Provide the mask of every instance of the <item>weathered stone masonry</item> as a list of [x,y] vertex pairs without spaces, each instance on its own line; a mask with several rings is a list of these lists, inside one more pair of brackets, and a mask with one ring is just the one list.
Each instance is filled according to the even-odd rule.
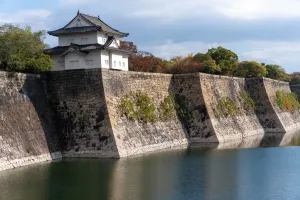
[[[160,149],[173,148],[183,148],[211,143],[224,143],[230,141],[241,141],[245,138],[252,135],[262,135],[266,133],[282,133],[299,128],[300,115],[298,111],[293,114],[281,111],[276,105],[274,100],[277,90],[291,91],[286,83],[261,78],[245,79],[203,74],[199,73],[176,75],[114,71],[103,69],[90,69],[88,70],[77,70],[46,73],[40,76],[19,74],[0,73],[0,170],[26,165],[61,157],[60,151],[63,157],[112,157],[117,158],[144,153]],[[171,120],[145,124],[128,120],[124,117],[120,117],[118,106],[121,98],[130,92],[142,91],[146,93],[158,108],[168,94],[174,95],[177,103],[183,105],[189,114],[187,118],[183,119],[179,117]],[[230,117],[221,117],[216,114],[216,106],[222,97],[230,97],[239,108],[238,115]],[[247,92],[253,99],[256,105],[256,110],[251,112],[243,108],[240,96],[241,92]],[[298,92],[295,88],[291,90]]]
[[39,77],[40,76],[0,72],[0,171],[3,170],[31,164],[44,161],[60,158],[60,147],[58,138],[56,136],[56,126],[52,120],[52,111],[45,97],[46,96]]

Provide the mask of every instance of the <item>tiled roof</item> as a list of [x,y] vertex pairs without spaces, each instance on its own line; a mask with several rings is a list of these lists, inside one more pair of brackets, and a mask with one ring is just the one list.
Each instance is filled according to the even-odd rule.
[[109,51],[114,51],[121,52],[127,54],[134,54],[138,52],[130,51],[126,50],[113,47],[106,47],[108,48],[104,48]]
[[75,50],[84,52],[90,50],[99,49],[103,49],[103,45],[97,44],[80,45],[74,44],[73,43],[69,46],[58,46],[53,48],[47,49],[44,50],[44,53],[49,54],[58,54],[66,52],[70,47],[73,47]]
[[77,16],[79,15],[91,24],[91,26],[81,27],[66,28],[66,26],[63,28],[59,29],[55,31],[49,31],[48,33],[51,35],[57,36],[61,34],[74,33],[86,32],[97,31],[97,30],[113,34],[124,36],[128,36],[130,34],[121,32],[118,30],[114,29],[101,20],[99,17],[96,17],[85,14],[78,12]]
[[56,36],[64,34],[73,33],[78,33],[89,32],[101,30],[101,28],[96,26],[87,26],[83,27],[78,27],[66,28],[62,28],[55,31],[49,31],[48,34],[51,35]]
[[71,47],[75,50],[79,52],[85,53],[89,51],[89,50],[93,50],[97,49],[104,50],[121,52],[127,54],[132,54],[136,53],[136,52],[125,50],[113,47],[109,47],[99,44],[80,45],[75,44],[72,43],[70,46],[58,46],[53,48],[47,49],[44,50],[44,53],[49,54],[62,54],[67,52],[70,48]]

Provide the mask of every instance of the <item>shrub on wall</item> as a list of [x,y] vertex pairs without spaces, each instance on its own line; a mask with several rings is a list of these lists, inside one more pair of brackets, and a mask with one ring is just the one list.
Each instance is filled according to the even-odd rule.
[[240,95],[242,99],[243,105],[245,109],[245,110],[250,111],[254,111],[256,108],[254,100],[252,99],[248,93],[244,91],[245,92],[241,92]]
[[176,116],[176,107],[177,107],[174,96],[172,95],[168,95],[161,104],[159,111],[160,117],[161,120],[165,120],[174,119]]
[[238,108],[234,101],[230,98],[228,97],[224,97],[222,98],[221,98],[216,107],[216,111],[218,116],[221,117],[230,117],[235,116],[238,112]]
[[300,104],[298,100],[298,98],[296,94],[292,92],[291,93],[287,93],[281,90],[278,90],[276,93],[276,103],[279,108],[284,111],[295,112],[295,111],[300,109]]
[[135,93],[131,92],[123,97],[122,96],[121,101],[119,107],[120,112],[122,116],[126,116],[128,118],[132,120],[137,120],[145,123],[152,122],[156,122],[158,118],[156,112],[156,108],[154,104],[152,102],[151,98],[145,93],[139,91]]

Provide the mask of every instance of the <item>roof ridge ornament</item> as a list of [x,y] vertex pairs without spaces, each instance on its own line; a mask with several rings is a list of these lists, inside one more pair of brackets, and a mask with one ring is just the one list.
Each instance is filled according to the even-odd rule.
[[80,13],[79,8],[77,14],[78,16]]

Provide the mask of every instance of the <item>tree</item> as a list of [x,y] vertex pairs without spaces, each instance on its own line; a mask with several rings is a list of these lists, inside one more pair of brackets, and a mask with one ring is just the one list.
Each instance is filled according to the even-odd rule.
[[204,72],[207,73],[211,74],[218,73],[222,70],[221,69],[216,63],[214,60],[206,60],[208,61],[204,61],[202,64],[204,65]]
[[239,64],[239,65],[235,75],[239,76],[240,77],[248,78],[253,77],[262,77],[266,76],[267,72],[266,67],[261,65],[260,63],[253,61],[245,61],[240,63]]
[[166,73],[176,74],[185,73],[189,73],[200,72],[204,71],[204,65],[193,60],[194,56],[191,54],[190,53],[187,57],[178,56],[171,58],[169,63],[167,64],[167,68],[164,68],[163,72]]
[[43,51],[47,46],[43,41],[46,35],[45,31],[32,32],[30,26],[23,29],[17,26],[14,26],[10,24],[6,24],[0,27],[0,69],[7,71],[28,72],[33,73],[37,73],[45,71],[49,71],[51,69],[52,61],[49,55],[44,54]]
[[209,54],[197,53],[198,54],[194,55],[193,60],[199,63],[204,63],[202,62],[213,60],[211,56]]
[[220,46],[216,48],[212,48],[208,50],[208,55],[210,55],[213,60],[215,60],[218,65],[223,61],[225,60],[228,61],[238,61],[238,55],[233,52],[227,49]]
[[291,79],[290,84],[293,85],[300,85],[300,72],[296,72],[292,74],[291,75]]
[[137,46],[132,42],[126,41],[120,41],[120,48],[126,50],[134,52],[135,52],[139,51],[137,50]]
[[285,71],[281,66],[277,65],[266,65],[267,75],[268,78],[270,78],[278,80],[285,80],[287,79],[287,75]]
[[208,50],[207,54],[210,55],[213,60],[215,60],[216,64],[219,66],[220,72],[220,73],[224,75],[228,75],[232,76],[235,72],[238,67],[238,55],[233,52],[220,46],[216,48],[212,48]]

